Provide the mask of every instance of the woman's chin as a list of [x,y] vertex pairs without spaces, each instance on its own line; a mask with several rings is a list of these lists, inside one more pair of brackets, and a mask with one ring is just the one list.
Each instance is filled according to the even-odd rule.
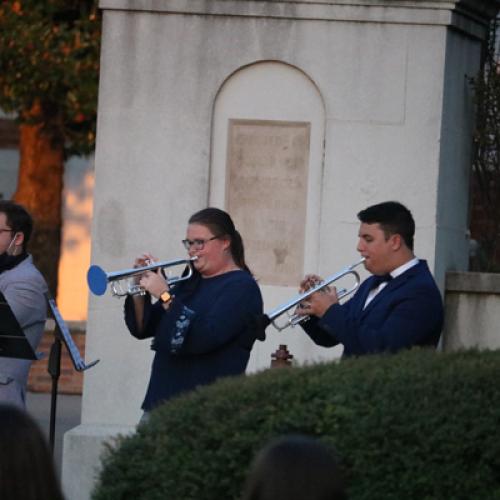
[[197,260],[194,264],[193,263],[195,269],[201,274],[203,274],[205,270],[205,266],[202,264],[204,263]]

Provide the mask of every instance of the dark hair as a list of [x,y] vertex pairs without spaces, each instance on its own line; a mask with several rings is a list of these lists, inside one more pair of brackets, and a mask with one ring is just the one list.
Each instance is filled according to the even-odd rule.
[[230,251],[233,259],[237,266],[245,270],[250,273],[250,270],[246,264],[244,254],[244,248],[242,239],[233,222],[229,214],[221,209],[212,207],[208,207],[197,212],[191,216],[188,222],[189,224],[194,223],[208,227],[213,234],[218,237],[227,237],[230,241]]
[[23,251],[25,251],[33,230],[33,220],[31,216],[24,207],[10,200],[0,200],[0,213],[5,213],[7,222],[11,228],[14,234],[20,232],[24,234]]
[[394,201],[389,201],[370,206],[357,214],[358,218],[361,222],[369,224],[378,223],[384,232],[387,240],[392,234],[399,234],[403,239],[407,247],[413,251],[415,228],[415,223],[412,214],[405,206],[398,202]]
[[0,447],[2,451],[0,455],[0,499],[5,500],[65,500],[56,476],[53,461],[45,437],[36,423],[27,413],[12,405],[0,404]]
[[341,475],[336,454],[333,449],[315,439],[304,436],[286,436],[273,441],[260,451],[254,461],[247,479],[242,500],[346,500],[347,496],[343,479]]

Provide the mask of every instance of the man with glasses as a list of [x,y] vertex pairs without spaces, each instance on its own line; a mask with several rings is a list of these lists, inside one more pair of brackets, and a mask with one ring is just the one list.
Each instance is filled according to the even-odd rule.
[[[0,292],[9,305],[32,347],[36,349],[43,333],[46,317],[46,301],[44,293],[48,290],[44,279],[33,263],[32,258],[27,252],[26,248],[32,232],[33,221],[30,215],[22,206],[8,200],[0,200]],[[0,357],[0,401],[9,403],[24,408],[27,382],[31,360]]]

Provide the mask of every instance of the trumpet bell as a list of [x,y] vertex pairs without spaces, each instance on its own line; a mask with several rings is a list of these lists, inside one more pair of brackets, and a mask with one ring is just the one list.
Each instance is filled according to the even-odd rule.
[[92,265],[88,270],[87,275],[87,281],[89,288],[93,294],[100,296],[104,294],[106,291],[108,283],[108,278],[106,273],[100,266],[96,265]]

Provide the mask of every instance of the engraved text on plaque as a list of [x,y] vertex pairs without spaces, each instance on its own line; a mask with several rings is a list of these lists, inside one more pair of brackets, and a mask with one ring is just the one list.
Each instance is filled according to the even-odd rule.
[[245,246],[246,259],[252,271],[261,284],[284,286],[297,286],[303,275],[304,241],[306,217],[310,124],[302,122],[263,121],[253,120],[229,120],[226,197],[228,210],[242,233]]

